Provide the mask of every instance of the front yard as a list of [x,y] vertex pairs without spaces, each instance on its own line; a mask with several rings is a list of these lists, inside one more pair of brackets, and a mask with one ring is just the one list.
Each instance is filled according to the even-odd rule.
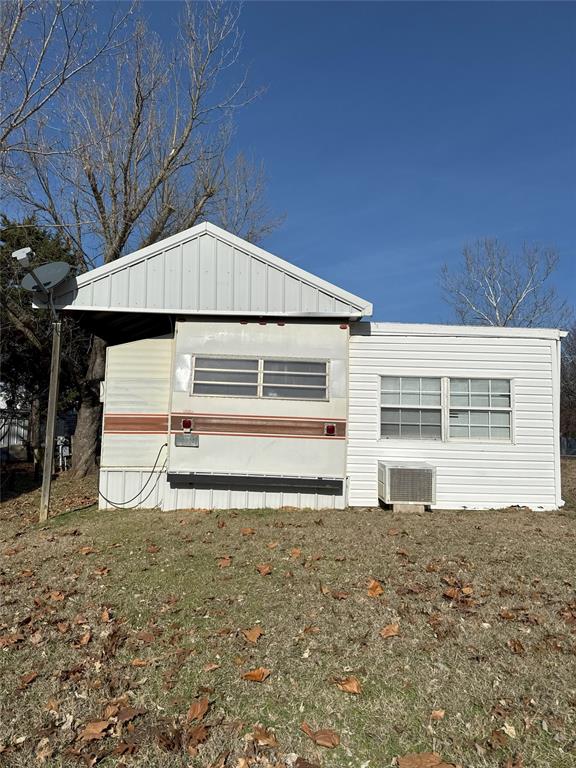
[[[98,512],[93,508],[60,514],[42,528],[32,523],[38,491],[31,491],[4,504],[1,540],[0,687],[0,763],[8,766],[63,765],[190,766],[244,768],[251,766],[415,766],[439,766],[439,760],[409,755],[437,752],[446,763],[473,768],[566,768],[576,765],[576,516],[575,512],[432,512],[400,516],[378,509],[338,512],[262,511],[161,513],[157,511]],[[90,488],[75,489],[62,479],[56,485],[57,509],[89,502]],[[565,475],[573,493],[575,461]]]

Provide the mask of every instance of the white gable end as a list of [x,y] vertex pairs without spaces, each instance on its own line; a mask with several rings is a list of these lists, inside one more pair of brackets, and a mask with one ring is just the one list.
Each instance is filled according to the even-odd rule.
[[135,252],[64,283],[54,295],[55,306],[60,309],[126,312],[149,312],[191,315],[199,314],[346,317],[370,316],[372,309],[371,304],[209,223],[202,224]]

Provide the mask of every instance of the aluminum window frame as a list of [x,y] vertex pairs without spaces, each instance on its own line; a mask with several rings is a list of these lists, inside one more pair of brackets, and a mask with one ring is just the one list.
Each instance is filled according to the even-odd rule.
[[[379,440],[384,441],[396,440],[403,441],[432,441],[436,443],[444,439],[443,392],[442,376],[433,375],[398,375],[385,373],[379,376]],[[440,426],[440,433],[438,437],[428,436],[422,436],[422,426],[428,426],[423,424],[421,419],[417,422],[420,432],[419,436],[410,435],[403,436],[401,433],[402,429],[402,411],[437,411],[439,415],[439,423],[432,426]],[[382,435],[382,415],[384,410],[400,410],[399,435]],[[402,383],[403,379],[414,379],[420,382],[417,392],[419,396],[419,404],[402,404]],[[426,393],[422,386],[422,379],[431,379],[438,380],[439,388],[428,393],[438,395],[440,399],[438,404],[422,405],[422,395]],[[399,404],[383,403],[383,393],[395,393],[399,393]],[[399,390],[391,389],[384,390],[383,385],[384,379],[399,379]]]
[[[238,398],[243,399],[258,399],[274,401],[282,400],[293,402],[328,402],[330,398],[330,360],[317,358],[287,358],[267,355],[263,357],[247,355],[238,356],[234,355],[214,355],[202,353],[192,355],[189,395],[199,397]],[[240,360],[256,362],[258,366],[253,371],[238,369],[222,369],[214,368],[215,371],[229,370],[239,373],[256,372],[256,383],[212,381],[195,381],[195,375],[197,368],[196,358],[220,360]],[[280,375],[284,373],[288,375],[302,376],[303,380],[310,376],[325,376],[325,386],[308,384],[304,387],[297,384],[279,384],[265,383],[264,378],[265,373]],[[227,383],[234,386],[256,387],[256,394],[199,393],[194,391],[194,384],[213,384],[217,385]],[[312,363],[324,366],[324,373],[316,372],[264,371],[265,362],[294,363]],[[303,397],[270,396],[264,394],[264,387],[276,387],[286,389],[316,389],[324,391],[324,396],[315,398]],[[198,370],[212,370],[202,365]]]
[[[393,440],[402,443],[412,440],[420,444],[427,442],[432,444],[445,443],[479,444],[494,445],[516,445],[516,381],[513,375],[508,374],[467,376],[457,372],[452,375],[441,374],[428,372],[419,376],[405,375],[401,372],[386,372],[377,374],[378,390],[378,410],[377,443],[388,443]],[[381,432],[381,416],[383,408],[428,408],[434,410],[438,406],[411,406],[382,404],[382,378],[439,378],[441,383],[441,438],[419,437],[383,436]],[[510,413],[510,436],[506,438],[492,437],[450,437],[450,410],[504,411]],[[485,380],[503,380],[509,382],[510,407],[463,406],[450,407],[450,383],[452,379]]]
[[[514,378],[505,376],[456,376],[447,377],[446,408],[446,416],[447,442],[468,443],[480,442],[492,444],[515,444],[514,417],[515,410],[514,389]],[[450,434],[450,411],[463,411],[469,414],[481,412],[488,413],[488,437],[474,437],[470,435],[471,428],[470,417],[468,423],[468,436],[454,436]],[[468,380],[469,384],[468,391],[470,404],[472,400],[472,381],[488,381],[489,406],[474,406],[470,405],[456,406],[451,406],[451,384],[452,380]],[[508,381],[509,389],[508,393],[509,399],[509,406],[491,406],[492,395],[491,388],[491,381]],[[491,433],[492,427],[490,420],[490,413],[509,413],[509,437],[493,437]]]

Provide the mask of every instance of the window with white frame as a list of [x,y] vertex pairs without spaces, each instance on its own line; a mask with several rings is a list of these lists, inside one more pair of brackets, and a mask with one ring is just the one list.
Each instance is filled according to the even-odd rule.
[[511,381],[507,379],[383,376],[381,380],[381,397],[380,434],[382,439],[484,440],[510,442],[512,438],[512,414]]
[[209,395],[314,400],[326,400],[328,391],[327,378],[327,362],[323,361],[287,360],[199,356],[194,359],[192,394]]
[[381,437],[388,439],[393,438],[416,439],[442,439],[441,379],[437,377],[385,377],[381,378]]
[[456,439],[474,439],[511,441],[511,396],[510,381],[505,379],[486,379],[452,378],[449,382],[449,437]]

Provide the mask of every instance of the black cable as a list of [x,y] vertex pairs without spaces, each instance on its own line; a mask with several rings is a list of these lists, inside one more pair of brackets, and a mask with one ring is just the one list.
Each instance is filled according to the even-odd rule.
[[[154,473],[163,448],[167,448],[168,444],[164,443],[160,448],[153,466],[145,483],[135,496],[130,499],[119,502],[113,502],[103,495],[99,489],[98,495],[104,499],[110,505],[118,509],[122,509],[126,508],[126,505],[136,500],[144,491]],[[167,459],[165,459],[163,465],[158,474],[156,481],[148,495],[132,508],[135,508],[149,497],[156,486],[158,482],[160,475],[163,471],[166,465]]]

